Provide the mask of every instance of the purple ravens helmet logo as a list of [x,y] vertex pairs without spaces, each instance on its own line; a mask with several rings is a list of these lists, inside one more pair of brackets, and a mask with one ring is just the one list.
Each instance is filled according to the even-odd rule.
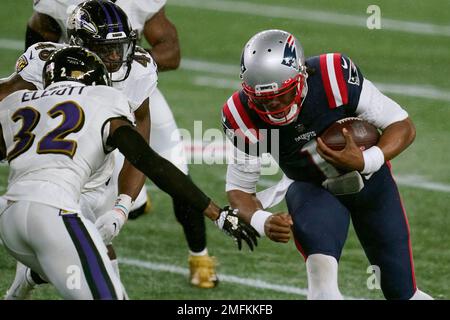
[[93,23],[89,13],[82,9],[81,9],[74,15],[71,17],[73,18],[68,21],[68,28],[77,29],[82,29],[92,34],[97,34],[98,32],[97,26]]
[[297,70],[298,70],[299,66],[298,65],[298,60],[295,43],[295,38],[291,35],[290,35],[287,40],[285,46],[283,59],[281,63],[286,66],[291,67]]

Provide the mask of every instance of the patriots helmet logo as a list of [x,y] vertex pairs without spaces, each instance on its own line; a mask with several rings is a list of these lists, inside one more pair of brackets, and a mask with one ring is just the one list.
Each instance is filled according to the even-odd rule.
[[295,69],[298,70],[299,66],[298,65],[298,60],[297,51],[295,43],[295,39],[291,34],[286,41],[282,63],[282,64]]

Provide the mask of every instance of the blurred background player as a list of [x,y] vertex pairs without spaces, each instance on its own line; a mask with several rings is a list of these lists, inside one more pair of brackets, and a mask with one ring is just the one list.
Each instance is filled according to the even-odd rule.
[[[227,135],[240,150],[243,162],[228,164],[226,187],[230,204],[240,210],[240,215],[262,235],[267,235],[272,241],[285,242],[289,240],[291,225],[297,247],[305,258],[308,278],[308,299],[342,299],[338,284],[338,264],[351,220],[365,253],[371,264],[380,268],[380,285],[386,299],[432,299],[416,287],[408,223],[397,187],[390,172],[389,161],[408,147],[415,139],[415,128],[407,113],[395,102],[382,94],[369,80],[364,78],[359,69],[349,58],[338,53],[330,53],[305,59],[300,42],[290,33],[280,30],[267,30],[256,34],[246,44],[242,53],[240,74],[243,89],[234,93],[225,104],[222,110],[223,127]],[[262,151],[271,153],[290,182],[285,184],[284,193],[291,219],[284,214],[274,215],[263,208],[264,199],[257,199],[255,195],[261,167],[258,159]],[[362,152],[347,132],[343,132],[347,146],[341,151],[332,151],[317,137],[336,120],[356,116],[363,118],[381,130],[382,134],[378,144]],[[345,193],[332,194],[342,182],[347,187]],[[255,146],[261,146],[268,141],[266,150],[256,150]],[[277,133],[278,139],[272,139],[272,131]],[[345,174],[345,181],[338,179]]]
[[[166,0],[118,0],[113,2],[122,8],[127,14],[132,26],[137,32],[139,38],[143,38],[150,44],[151,48],[146,48],[156,63],[160,72],[177,69],[180,63],[180,46],[176,28],[165,14],[165,8]],[[177,219],[182,226],[190,252],[189,256],[190,276],[191,284],[201,288],[212,288],[216,286],[218,281],[215,269],[216,263],[215,258],[208,255],[204,218],[201,213],[193,211],[190,207],[176,199],[173,199],[173,207]],[[168,104],[160,90],[156,88],[150,96],[151,106],[150,110],[151,118],[151,126],[150,145],[161,155],[173,163],[186,174],[188,174],[187,162],[182,143],[175,120]],[[68,15],[72,11],[74,6],[85,1],[81,0],[55,1],[48,0],[34,1],[33,7],[34,11],[27,24],[26,39],[26,47],[40,41],[65,42],[69,40],[65,27]],[[130,219],[136,218],[149,210],[151,204],[144,186],[136,199],[130,214]],[[117,152],[118,157],[116,167],[116,173],[120,168],[120,163],[124,158]]]
[[[34,91],[24,90],[12,94],[1,102],[0,121],[3,129],[0,133],[0,150],[2,157],[7,159],[12,169],[5,198],[8,204],[0,219],[0,233],[3,242],[12,255],[54,285],[62,296],[69,299],[125,299],[125,293],[107,255],[106,249],[98,230],[109,229],[108,225],[96,223],[97,230],[90,221],[84,218],[79,200],[82,188],[95,170],[101,170],[107,154],[116,148],[137,168],[143,172],[160,188],[171,195],[182,199],[213,220],[220,229],[237,241],[240,250],[242,239],[252,248],[256,244],[255,231],[237,218],[236,212],[228,207],[222,210],[216,205],[185,175],[171,163],[155,153],[134,127],[134,119],[126,96],[112,88],[107,69],[100,58],[82,47],[66,47],[52,53],[45,64],[43,74],[43,90]],[[70,280],[76,267],[80,278],[68,286]],[[126,212],[122,212],[126,221]]]

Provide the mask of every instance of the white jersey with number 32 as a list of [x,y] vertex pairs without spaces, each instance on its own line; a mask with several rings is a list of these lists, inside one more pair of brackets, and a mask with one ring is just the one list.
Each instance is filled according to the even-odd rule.
[[122,117],[130,122],[134,121],[127,98],[117,90],[106,86],[85,86],[72,82],[59,82],[50,86],[45,90],[32,91],[26,90],[19,91],[9,96],[0,103],[0,121],[7,150],[7,159],[10,165],[10,174],[5,198],[12,201],[25,200],[43,203],[69,211],[80,212],[79,201],[82,188],[94,172],[101,167],[112,148],[106,144],[106,140],[109,134],[109,119]]

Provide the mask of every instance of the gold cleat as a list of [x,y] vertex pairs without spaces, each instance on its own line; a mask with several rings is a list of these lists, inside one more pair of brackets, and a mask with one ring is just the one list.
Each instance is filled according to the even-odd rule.
[[188,261],[189,261],[190,275],[190,283],[195,286],[201,288],[207,289],[216,287],[219,281],[215,270],[217,263],[216,258],[208,255],[202,256],[194,256],[190,255]]
[[147,199],[146,203],[142,205],[142,206],[131,211],[130,212],[128,218],[132,220],[134,220],[143,215],[146,214],[150,213],[152,206],[152,204],[151,199],[149,194],[147,194]]

